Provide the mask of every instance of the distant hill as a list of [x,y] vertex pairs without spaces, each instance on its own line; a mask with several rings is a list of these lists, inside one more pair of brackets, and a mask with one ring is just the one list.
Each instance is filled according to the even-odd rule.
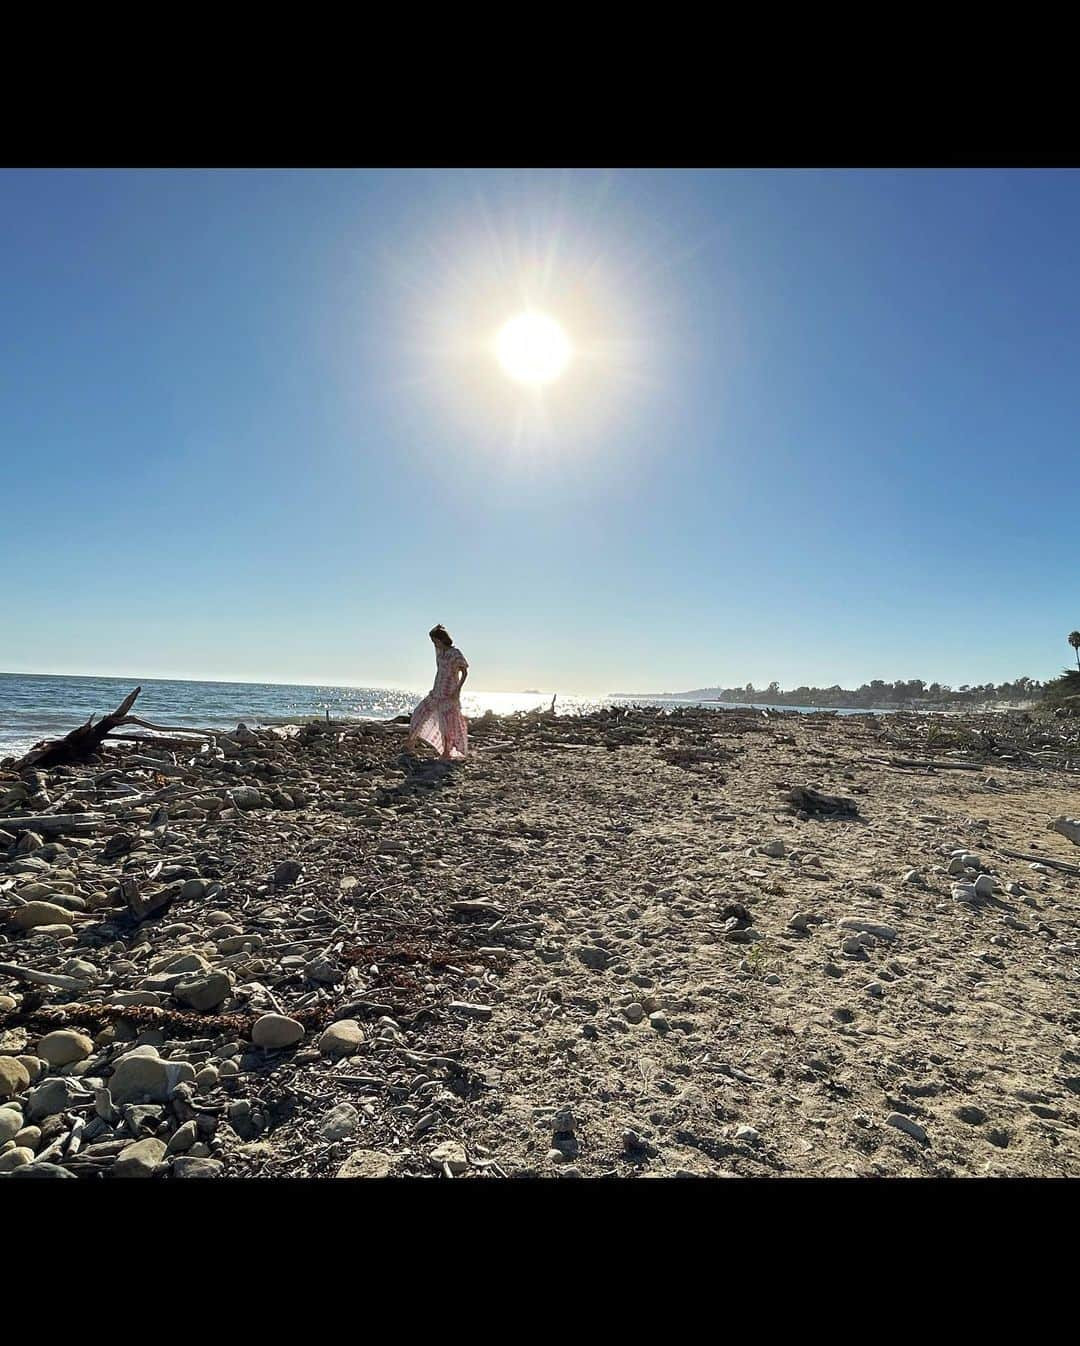
[[1000,684],[963,685],[954,689],[950,685],[916,679],[887,682],[875,679],[856,688],[799,686],[785,691],[775,681],[761,689],[748,684],[742,687],[708,687],[673,693],[612,693],[616,698],[710,700],[730,704],[765,704],[830,708],[946,708],[998,703],[1027,704],[1039,701],[1045,684],[1024,675],[1014,681]]

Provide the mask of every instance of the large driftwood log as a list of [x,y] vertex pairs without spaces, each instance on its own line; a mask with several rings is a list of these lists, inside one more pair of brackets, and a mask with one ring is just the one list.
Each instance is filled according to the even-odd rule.
[[[16,770],[64,765],[84,760],[96,752],[105,738],[114,730],[127,725],[136,725],[156,732],[190,734],[205,738],[209,731],[155,725],[129,713],[142,688],[137,686],[114,712],[105,716],[95,725],[94,716],[64,737],[35,745],[16,765]],[[197,746],[193,741],[190,746]]]
[[86,722],[62,738],[45,742],[34,747],[17,763],[16,770],[34,767],[50,767],[84,760],[96,751],[110,731],[128,722],[128,713],[142,689],[137,686],[113,713],[104,716],[95,726],[93,714]]
[[846,796],[832,795],[817,790],[810,786],[790,786],[785,783],[776,782],[777,787],[785,792],[785,800],[794,810],[802,810],[808,813],[821,813],[845,816],[858,816],[859,810],[855,800]]

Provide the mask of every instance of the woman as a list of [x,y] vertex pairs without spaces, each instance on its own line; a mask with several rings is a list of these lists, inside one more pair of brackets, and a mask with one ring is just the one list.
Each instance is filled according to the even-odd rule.
[[460,708],[460,693],[467,676],[468,664],[460,650],[455,647],[448,631],[439,623],[428,633],[436,649],[437,669],[433,689],[415,709],[410,722],[407,749],[414,749],[420,739],[439,751],[442,761],[464,758],[468,752],[467,723]]

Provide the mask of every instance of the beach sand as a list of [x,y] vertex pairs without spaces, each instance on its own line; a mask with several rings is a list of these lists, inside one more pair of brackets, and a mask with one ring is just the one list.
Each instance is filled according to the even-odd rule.
[[[1054,816],[1080,814],[1076,775],[1061,769],[1069,733],[1052,730],[1052,767],[981,740],[975,720],[952,749],[928,733],[926,717],[851,717],[696,710],[474,720],[472,759],[449,768],[401,757],[402,726],[314,727],[296,739],[264,732],[225,748],[226,762],[197,768],[197,786],[154,828],[149,805],[108,804],[109,825],[47,851],[52,875],[85,901],[67,938],[11,931],[1,960],[57,972],[74,957],[95,965],[91,989],[77,996],[0,976],[17,1005],[0,1019],[0,1053],[25,1054],[48,1027],[82,1028],[96,1043],[75,1071],[107,1083],[141,1030],[172,1061],[188,1061],[203,1083],[161,1106],[165,1137],[192,1118],[214,1172],[230,1175],[635,1176],[1080,1176],[1077,958],[1080,942],[1080,877],[1003,854],[1008,849],[1077,865],[1080,849],[1046,827]],[[230,988],[203,1032],[173,990],[154,982],[154,1004],[173,1016],[159,1028],[100,1015],[176,956],[194,954]],[[203,876],[204,897],[177,897],[165,916],[135,923],[114,890],[121,869],[144,876],[157,858]],[[246,1042],[253,1015],[268,1009],[318,1018],[295,1048],[269,1053]],[[858,816],[799,815],[785,807],[783,787],[799,785],[852,798]],[[950,854],[963,849],[995,883],[992,895],[956,901]],[[346,1056],[328,1055],[324,1025],[341,1016],[358,1026]],[[929,741],[941,764],[981,760],[978,770],[888,766],[878,758],[924,759]],[[122,830],[134,844],[120,859],[102,859],[102,835]],[[257,786],[259,804],[230,808],[227,782]],[[136,1138],[118,1117],[98,1128],[98,1145]],[[291,858],[301,878],[275,888],[269,875]],[[8,902],[27,886],[8,858]],[[180,1177],[174,1155],[160,1155],[155,1172]]]

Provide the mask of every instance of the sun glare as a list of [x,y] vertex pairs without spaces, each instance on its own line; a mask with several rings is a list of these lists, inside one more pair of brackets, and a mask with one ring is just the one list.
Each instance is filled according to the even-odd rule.
[[516,381],[535,386],[550,383],[561,375],[569,362],[572,352],[568,337],[559,323],[545,314],[527,311],[509,320],[500,330],[495,341],[495,353],[504,372]]

